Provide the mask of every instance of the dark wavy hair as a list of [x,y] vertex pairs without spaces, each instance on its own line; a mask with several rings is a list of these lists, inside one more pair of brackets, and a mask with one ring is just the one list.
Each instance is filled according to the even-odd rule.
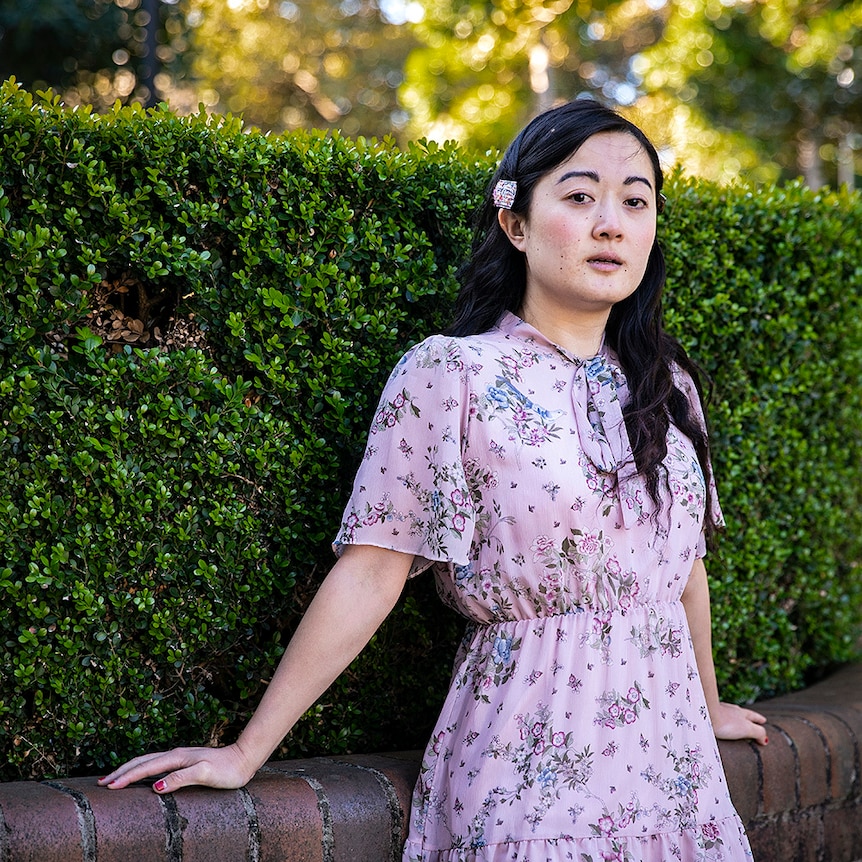
[[[528,216],[534,187],[543,176],[560,165],[596,133],[622,132],[635,138],[649,157],[654,169],[657,210],[661,211],[663,176],[657,151],[644,133],[635,125],[615,111],[595,101],[583,99],[568,103],[537,116],[524,128],[507,149],[487,189],[476,217],[472,253],[459,272],[461,287],[455,306],[455,317],[447,333],[458,337],[491,330],[507,310],[518,314],[523,304],[526,288],[526,267],[524,254],[513,246],[499,225],[492,194],[498,179],[516,180],[517,190],[512,209]],[[672,366],[676,364],[693,378],[698,396],[703,401],[701,373],[678,342],[664,331],[661,303],[666,274],[663,252],[656,238],[651,250],[644,277],[633,294],[613,306],[606,327],[606,343],[616,352],[628,382],[631,398],[623,411],[635,461],[654,503],[658,506],[660,483],[668,481],[662,464],[667,452],[667,434],[670,421],[692,441],[707,482],[705,529],[708,540],[714,537],[708,437],[688,399],[674,384]]]

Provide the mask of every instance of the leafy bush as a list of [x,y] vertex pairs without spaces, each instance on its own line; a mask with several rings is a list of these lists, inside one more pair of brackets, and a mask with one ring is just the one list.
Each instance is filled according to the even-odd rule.
[[720,684],[726,693],[743,700],[797,688],[854,655],[862,612],[862,435],[859,418],[862,407],[862,238],[859,231],[862,203],[858,194],[813,192],[797,184],[760,190],[724,189],[702,182],[675,178],[663,233],[669,268],[668,324],[715,381],[711,413],[715,467],[728,530],[708,568],[712,579],[715,653]]
[[[100,118],[5,85],[0,93],[0,390],[0,579],[6,612],[0,625],[0,736],[6,756],[5,778],[91,772],[148,747],[233,737],[271,672],[285,641],[331,560],[330,547],[382,382],[404,348],[445,323],[455,287],[454,269],[468,251],[470,215],[492,170],[492,158],[469,160],[453,146],[413,145],[409,149],[315,133],[270,137],[243,131],[238,121],[126,108]],[[862,590],[859,567],[860,241],[855,232],[862,210],[857,196],[817,196],[795,186],[760,193],[722,189],[676,177],[663,223],[670,274],[668,322],[714,378],[715,460],[729,531],[712,563],[717,664],[727,695],[746,698],[788,688],[852,655]],[[286,740],[281,756],[422,745],[443,695],[460,623],[436,601],[430,578],[417,579],[370,646]]]

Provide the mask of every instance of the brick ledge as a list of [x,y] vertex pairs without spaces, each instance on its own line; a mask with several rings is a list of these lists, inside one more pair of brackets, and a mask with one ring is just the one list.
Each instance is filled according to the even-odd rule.
[[[420,751],[365,756],[331,757],[268,763],[243,790],[229,792],[195,788],[159,798],[146,785],[115,793],[98,787],[92,778],[0,784],[0,862],[298,862],[398,862],[412,788],[419,768]],[[769,720],[769,745],[763,749],[749,742],[719,743],[733,800],[748,829],[756,862],[862,862],[862,666],[850,665],[809,689],[757,704]]]

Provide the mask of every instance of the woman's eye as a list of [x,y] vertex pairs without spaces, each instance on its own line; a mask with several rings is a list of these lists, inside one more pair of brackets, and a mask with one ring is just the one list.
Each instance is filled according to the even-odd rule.
[[591,198],[588,194],[581,192],[575,192],[569,196],[572,201],[576,203],[584,203],[588,202]]
[[631,208],[643,208],[648,206],[647,201],[642,198],[631,198],[626,201],[627,206]]

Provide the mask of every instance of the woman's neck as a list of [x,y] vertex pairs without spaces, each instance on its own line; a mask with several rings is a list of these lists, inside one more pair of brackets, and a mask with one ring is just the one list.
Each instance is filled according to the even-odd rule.
[[599,353],[602,346],[609,311],[574,317],[566,317],[543,313],[539,310],[525,304],[519,312],[519,316],[555,344],[577,357],[586,358],[594,356]]

